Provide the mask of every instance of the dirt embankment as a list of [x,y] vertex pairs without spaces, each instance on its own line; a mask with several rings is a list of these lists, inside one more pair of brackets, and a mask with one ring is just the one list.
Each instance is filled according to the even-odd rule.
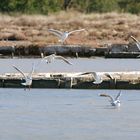
[[69,31],[83,28],[87,29],[85,32],[75,33],[70,36],[67,40],[67,43],[72,45],[75,44],[89,45],[95,47],[99,47],[105,45],[103,44],[122,43],[128,43],[128,36],[131,35],[135,36],[139,41],[140,39],[140,16],[136,15],[128,14],[106,13],[108,14],[83,14],[75,12],[62,12],[58,13],[46,16],[38,15],[24,15],[14,16],[0,15],[0,46],[19,45],[27,46],[32,43],[38,45],[36,46],[41,46],[49,44],[59,44],[58,39],[56,36],[48,32],[47,30],[51,28],[56,29],[63,31]]

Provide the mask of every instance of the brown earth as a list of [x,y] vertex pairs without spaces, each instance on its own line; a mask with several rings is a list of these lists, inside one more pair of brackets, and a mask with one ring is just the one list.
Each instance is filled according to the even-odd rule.
[[95,47],[99,47],[105,45],[103,44],[122,43],[128,43],[129,40],[130,42],[129,36],[132,35],[139,40],[140,40],[140,16],[138,15],[126,14],[122,13],[118,14],[118,13],[95,14],[83,14],[76,12],[61,12],[59,13],[51,14],[47,16],[37,15],[15,15],[17,16],[0,15],[0,46],[8,45],[12,43],[12,44],[16,45],[17,42],[21,42],[26,45],[27,44],[34,43],[40,46],[44,45],[45,44],[59,44],[58,39],[56,36],[48,32],[47,30],[51,28],[60,30],[61,31],[71,31],[77,29],[85,28],[87,30],[84,32],[78,32],[73,34],[67,39],[67,43],[70,44],[80,44],[89,45]]

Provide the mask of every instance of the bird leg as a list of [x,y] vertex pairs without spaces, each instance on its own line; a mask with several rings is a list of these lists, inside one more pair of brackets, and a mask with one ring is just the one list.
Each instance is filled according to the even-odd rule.
[[100,84],[97,84],[96,88],[97,87],[98,90]]
[[66,39],[63,43],[63,45],[67,45],[68,43]]
[[26,91],[26,85],[24,88],[24,91]]
[[29,92],[31,88],[31,85],[29,85]]

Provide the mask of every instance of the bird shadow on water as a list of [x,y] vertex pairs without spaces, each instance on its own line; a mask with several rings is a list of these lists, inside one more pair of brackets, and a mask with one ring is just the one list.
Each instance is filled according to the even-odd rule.
[[74,104],[68,103],[63,105],[69,106],[72,106]]
[[104,105],[96,107],[99,109],[112,110],[116,109],[114,110],[120,110],[120,107],[108,105],[102,106]]

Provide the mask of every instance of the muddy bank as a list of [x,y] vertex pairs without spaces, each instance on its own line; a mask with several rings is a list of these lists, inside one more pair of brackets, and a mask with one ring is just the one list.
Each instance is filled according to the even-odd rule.
[[[93,81],[95,81],[95,80],[92,74],[89,74],[81,75],[80,71],[79,73],[37,73],[33,74],[33,81],[32,88],[65,88],[84,89],[140,89],[140,72],[138,71],[134,71],[132,72],[97,72],[98,75],[100,75],[103,81],[99,84],[94,84]],[[0,87],[5,88],[25,88],[21,85],[22,79],[22,78],[21,74],[17,73],[5,73],[7,74],[0,75]]]
[[99,56],[109,58],[139,58],[140,52],[140,51],[136,43],[120,44],[108,44],[98,47],[84,45],[80,44],[76,45],[60,45],[58,44],[54,45],[42,44],[42,45],[25,41],[13,41],[15,42],[10,42],[0,43],[0,56],[1,58],[8,57],[40,57],[40,53],[44,53],[45,55],[49,55],[55,53],[63,56],[76,57],[86,57]]

